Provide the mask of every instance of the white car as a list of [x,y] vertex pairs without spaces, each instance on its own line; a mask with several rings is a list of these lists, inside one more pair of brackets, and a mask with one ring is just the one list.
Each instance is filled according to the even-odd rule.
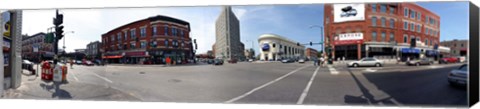
[[352,67],[368,66],[382,67],[384,65],[384,61],[379,60],[375,58],[369,57],[365,57],[367,58],[362,58],[361,60],[357,61],[355,61],[347,63],[347,66]]
[[448,77],[448,81],[450,84],[451,85],[466,85],[467,83],[467,77],[468,73],[467,68],[468,70],[468,66],[469,65],[465,64],[461,66],[457,69],[455,69],[450,72],[449,71]]
[[301,63],[305,63],[305,60],[303,59],[299,59],[298,62]]

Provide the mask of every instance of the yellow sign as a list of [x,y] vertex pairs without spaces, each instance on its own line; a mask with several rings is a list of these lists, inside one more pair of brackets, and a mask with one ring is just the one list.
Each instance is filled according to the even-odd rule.
[[10,37],[11,25],[9,20],[5,25],[5,27],[4,27],[6,31],[3,33],[3,36]]

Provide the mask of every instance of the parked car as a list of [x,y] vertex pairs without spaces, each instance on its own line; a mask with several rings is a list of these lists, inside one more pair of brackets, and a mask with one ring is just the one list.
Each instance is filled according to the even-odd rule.
[[457,69],[455,69],[449,72],[448,77],[448,81],[450,84],[451,85],[466,85],[467,83],[467,77],[468,73],[467,68],[468,70],[468,64],[464,64]]
[[253,59],[249,59],[248,62],[253,62],[254,60]]
[[237,59],[231,59],[227,61],[229,62],[227,63],[237,63]]
[[417,66],[424,65],[430,65],[434,63],[433,60],[432,60],[428,58],[420,58],[422,59],[417,59],[408,61],[407,60],[406,65],[413,65]]
[[292,59],[284,59],[283,58],[282,63],[289,63],[296,62]]
[[358,61],[355,61],[347,63],[348,68],[349,67],[353,67],[368,66],[382,67],[384,65],[384,61],[382,61],[372,57],[365,57]]
[[23,60],[22,63],[22,69],[28,70],[29,71],[33,73],[31,74],[36,74],[36,72],[34,68],[33,69],[34,63],[32,62],[27,60]]
[[100,60],[96,60],[92,62],[96,65],[102,65],[103,67],[104,63]]
[[438,63],[442,64],[455,63],[459,62],[459,59],[456,57],[447,57],[440,59],[440,62]]
[[83,64],[81,60],[77,60],[74,62],[78,65],[82,65]]
[[299,59],[298,62],[301,63],[305,63],[305,59]]
[[213,59],[208,59],[207,62],[209,64],[213,64],[215,60]]
[[214,65],[223,65],[223,60],[221,59],[215,59],[214,61]]
[[89,61],[85,61],[84,65],[89,66],[93,66],[95,64],[93,62]]

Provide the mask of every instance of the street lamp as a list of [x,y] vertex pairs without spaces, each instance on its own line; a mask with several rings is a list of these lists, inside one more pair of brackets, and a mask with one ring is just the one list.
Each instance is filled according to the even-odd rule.
[[[64,37],[63,40],[63,49],[64,53],[66,53],[66,48],[65,43],[66,37]],[[70,33],[74,34],[74,31],[70,31],[66,32],[62,35],[67,35],[65,34]],[[64,54],[63,58],[64,56],[64,61],[66,64],[66,61],[65,54]]]
[[321,41],[322,45],[322,50],[324,54],[325,52],[325,42],[324,44],[325,41],[323,35],[323,27],[321,26],[315,25],[313,25],[309,27],[311,29],[316,27],[321,29],[320,33],[321,31],[321,40],[322,42]]

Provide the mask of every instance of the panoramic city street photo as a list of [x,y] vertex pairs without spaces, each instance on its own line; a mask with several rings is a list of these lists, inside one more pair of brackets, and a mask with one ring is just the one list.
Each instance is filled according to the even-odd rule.
[[3,72],[0,76],[0,83],[4,85],[0,89],[1,99],[70,100],[104,101],[162,102],[201,103],[317,105],[415,106],[430,106],[467,107],[467,95],[469,51],[468,2],[421,2],[322,4],[214,6],[175,7],[66,9],[12,10],[2,10],[0,19],[3,50]]

